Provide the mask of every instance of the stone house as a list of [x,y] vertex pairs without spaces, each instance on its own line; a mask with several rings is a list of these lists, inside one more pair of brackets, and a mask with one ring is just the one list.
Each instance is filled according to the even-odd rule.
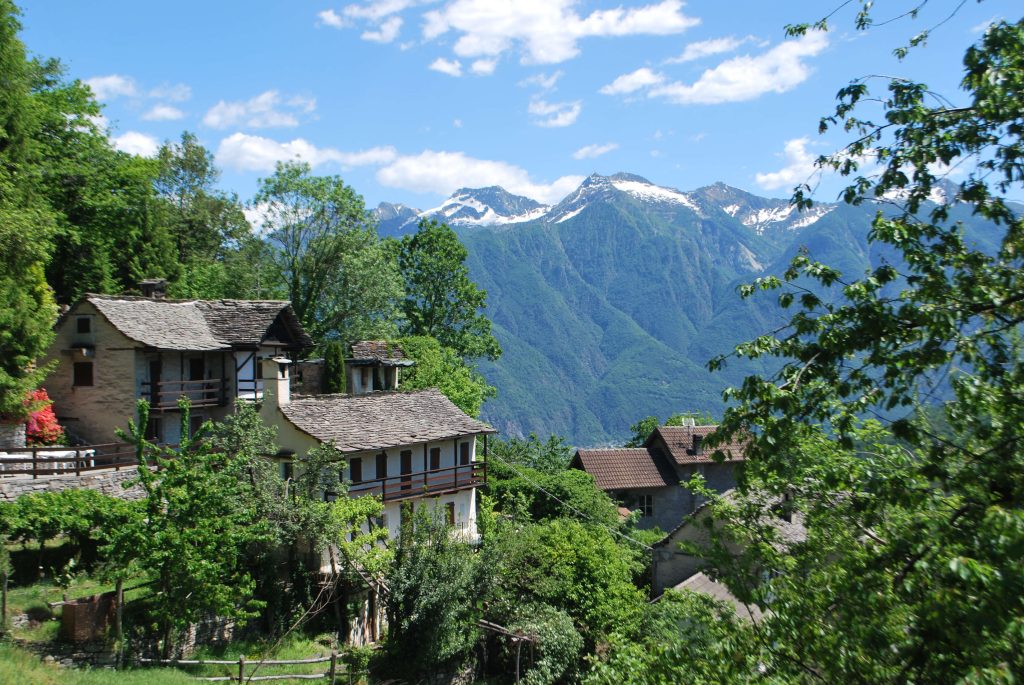
[[[712,530],[718,528],[718,523],[710,518],[710,508],[702,505],[659,541],[652,546],[651,589],[652,598],[660,597],[668,588],[687,589],[702,592],[732,603],[740,615],[756,619],[761,615],[756,606],[748,606],[731,594],[724,584],[711,578],[704,573],[706,562],[699,553],[699,549],[710,544]],[[801,514],[788,510],[781,499],[764,499],[759,510],[763,512],[761,520],[776,530],[779,545],[787,547],[800,543],[807,537]],[[743,550],[727,542],[726,549],[730,554],[737,555]],[[729,490],[722,494],[727,501],[734,501],[734,490]],[[690,545],[697,549],[690,550]]]
[[[703,476],[708,487],[717,492],[724,492],[736,486],[735,468],[743,461],[743,444],[738,441],[711,449],[705,446],[703,440],[718,427],[690,425],[662,426],[655,429],[641,448],[579,449],[569,465],[592,474],[597,486],[627,508],[640,511],[638,527],[671,530],[703,503],[703,498],[680,485],[697,473]],[[720,463],[713,456],[717,451],[725,457]]]
[[496,431],[489,426],[468,416],[437,389],[403,392],[398,389],[398,368],[411,364],[396,347],[382,348],[385,343],[356,343],[353,356],[345,362],[351,394],[291,396],[289,359],[264,360],[264,389],[260,412],[266,423],[277,427],[282,471],[286,477],[292,469],[292,459],[321,443],[330,443],[346,457],[345,477],[351,496],[376,495],[381,497],[385,509],[380,524],[387,527],[392,538],[398,534],[405,503],[441,508],[449,523],[467,540],[477,539],[475,489],[486,481],[486,462],[476,460],[477,437],[482,437],[486,456],[486,437]]
[[126,427],[128,419],[134,417],[137,399],[148,399],[152,409],[147,434],[155,442],[174,444],[180,441],[180,419],[177,402],[182,395],[192,400],[192,426],[198,426],[205,419],[219,419],[231,412],[238,399],[260,400],[263,388],[258,359],[286,356],[296,357],[313,345],[287,301],[203,300],[165,300],[157,289],[151,297],[87,295],[60,316],[55,328],[56,335],[43,362],[59,362],[45,383],[59,421],[78,440],[93,444],[116,442],[116,429]]

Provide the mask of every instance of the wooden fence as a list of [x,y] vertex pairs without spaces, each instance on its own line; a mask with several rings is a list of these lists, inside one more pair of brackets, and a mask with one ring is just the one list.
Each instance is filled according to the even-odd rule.
[[[359,676],[368,675],[368,673],[350,671],[339,663],[337,651],[332,651],[331,655],[302,659],[266,660],[248,660],[243,656],[236,660],[139,659],[139,663],[147,665],[180,667],[185,666],[228,665],[237,668],[237,675],[219,676],[192,676],[196,679],[209,682],[235,682],[239,683],[280,680],[312,680],[327,679],[330,685],[337,685],[343,677],[348,685],[354,685]],[[255,670],[263,666],[304,665],[322,663],[328,664],[327,670],[322,673],[308,673],[255,675]],[[247,667],[253,671],[246,676]]]
[[80,475],[86,472],[110,469],[119,470],[123,468],[138,465],[135,446],[128,443],[110,443],[104,444],[63,448],[57,447],[41,447],[17,448],[4,452],[0,452],[0,477],[12,476],[25,477],[30,475],[33,479],[43,476],[71,474]]

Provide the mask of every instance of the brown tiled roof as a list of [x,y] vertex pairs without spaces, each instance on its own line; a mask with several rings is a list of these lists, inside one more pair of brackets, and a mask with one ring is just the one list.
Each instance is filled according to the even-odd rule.
[[167,350],[204,351],[229,349],[233,346],[256,346],[270,336],[272,329],[279,328],[290,340],[281,341],[298,348],[312,347],[312,341],[302,328],[288,302],[280,301],[219,300],[211,301],[157,299],[127,296],[111,296],[90,294],[85,297],[113,326],[128,337],[149,347]]
[[280,408],[285,417],[299,429],[322,442],[332,442],[343,453],[382,449],[478,434],[497,432],[489,426],[468,416],[436,388],[412,392],[391,392],[360,395],[337,395],[297,396]]
[[573,459],[573,466],[580,468],[593,476],[597,487],[605,491],[664,487],[678,484],[678,479],[659,451],[642,448],[621,448],[617,449],[579,449]]
[[717,451],[722,451],[729,460],[744,460],[745,441],[735,439],[728,443],[712,448],[701,445],[694,451],[693,447],[696,436],[702,444],[705,438],[716,430],[718,426],[660,426],[654,430],[645,443],[645,447],[663,447],[677,465],[714,462],[712,455]]

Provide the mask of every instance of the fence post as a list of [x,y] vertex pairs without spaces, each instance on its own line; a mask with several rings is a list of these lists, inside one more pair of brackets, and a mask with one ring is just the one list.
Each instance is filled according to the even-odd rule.
[[337,656],[337,650],[332,650],[330,664],[329,675],[329,679],[330,685],[336,685],[336,678]]
[[243,684],[245,677],[245,659],[244,655],[239,657],[239,661],[238,682]]

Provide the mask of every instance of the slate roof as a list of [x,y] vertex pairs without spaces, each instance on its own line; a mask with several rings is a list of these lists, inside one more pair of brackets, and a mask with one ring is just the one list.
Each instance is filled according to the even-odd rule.
[[660,451],[643,448],[621,448],[619,449],[579,449],[573,459],[572,465],[583,470],[592,475],[598,488],[606,491],[666,487],[678,484],[678,479]]
[[437,389],[430,389],[412,392],[387,392],[358,395],[336,395],[297,396],[280,408],[284,416],[299,429],[322,442],[333,442],[338,449],[346,453],[383,449],[485,433],[496,433],[490,426],[468,416]]
[[711,578],[701,571],[673,587],[676,591],[687,590],[704,594],[731,605],[739,617],[754,621],[759,621],[763,613],[757,605],[746,605],[732,594],[725,584]]
[[717,451],[724,452],[728,460],[743,460],[746,441],[736,439],[715,448],[701,447],[693,450],[694,436],[701,441],[716,430],[718,426],[660,426],[654,430],[645,443],[645,447],[656,448],[662,445],[676,465],[714,462],[712,455]]
[[156,299],[128,296],[111,296],[91,294],[85,297],[115,328],[128,337],[149,347],[165,350],[200,351],[228,350],[235,346],[257,346],[264,340],[280,318],[281,325],[296,344],[290,346],[305,348],[312,346],[312,341],[302,328],[288,302],[284,301],[219,300],[213,301]]
[[404,351],[395,343],[391,343],[385,340],[377,340],[373,341],[360,341],[351,344],[351,356],[347,361],[351,363],[362,364],[372,363],[388,366],[411,366],[414,362],[405,358]]

